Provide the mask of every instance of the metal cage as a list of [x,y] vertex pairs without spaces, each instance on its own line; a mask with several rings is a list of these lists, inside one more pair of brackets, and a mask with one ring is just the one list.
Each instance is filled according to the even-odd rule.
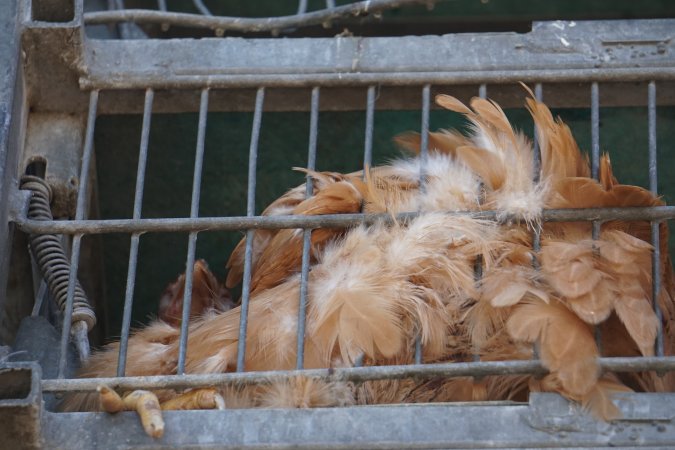
[[[102,381],[116,388],[176,389],[232,383],[257,383],[303,375],[331,381],[360,381],[390,378],[545,373],[539,360],[424,364],[418,347],[414,365],[303,370],[304,326],[311,229],[371,223],[384,217],[358,214],[307,217],[255,215],[258,140],[265,111],[310,111],[307,168],[315,167],[320,111],[365,110],[363,164],[371,165],[374,121],[378,110],[418,109],[421,113],[422,153],[426,152],[432,94],[449,93],[463,99],[488,95],[504,106],[520,106],[523,95],[517,82],[532,84],[538,97],[555,107],[591,107],[592,174],[598,176],[600,106],[641,106],[647,111],[650,191],[657,193],[656,105],[675,105],[675,19],[534,23],[531,33],[463,34],[432,36],[273,39],[224,38],[200,39],[93,39],[85,34],[86,25],[132,21],[204,27],[220,35],[227,30],[277,30],[301,25],[305,19],[320,23],[361,12],[372,2],[362,2],[306,13],[307,2],[301,1],[296,17],[242,22],[212,16],[200,0],[194,3],[203,15],[171,14],[161,0],[158,12],[106,11],[84,14],[82,0],[12,2],[0,12],[0,25],[8,39],[0,43],[0,58],[7,70],[0,84],[0,285],[8,290],[3,302],[29,316],[39,292],[19,294],[10,281],[30,276],[12,255],[25,251],[25,235],[67,235],[70,267],[65,309],[59,334],[37,326],[24,340],[41,342],[30,347],[43,367],[34,362],[5,362],[0,365],[0,412],[10,443],[17,446],[55,448],[134,446],[238,447],[391,448],[668,446],[675,445],[674,394],[629,394],[618,399],[624,418],[612,423],[597,422],[555,394],[532,394],[529,403],[499,403],[369,406],[308,410],[246,410],[167,412],[167,434],[157,442],[146,436],[130,412],[112,416],[99,413],[57,413],[49,410],[50,398],[69,391],[92,391]],[[189,232],[186,267],[194,266],[198,233],[215,230],[244,230],[247,237],[237,373],[205,375],[184,374],[192,273],[187,271],[177,375],[149,377],[124,377],[139,245],[143,233]],[[296,371],[245,372],[244,365],[253,230],[260,228],[301,228],[304,233]],[[117,377],[108,379],[73,379],[69,333],[84,236],[120,232],[131,236]],[[154,112],[199,112],[190,216],[181,218],[145,218],[141,217],[150,124]],[[199,217],[205,132],[209,111],[253,111],[253,123],[250,140],[246,216]],[[142,113],[142,128],[135,191],[131,219],[89,219],[96,119],[101,113]],[[67,220],[36,220],[28,217],[28,193],[19,189],[19,175],[40,158],[65,160],[63,170],[47,180],[55,194],[65,198],[58,215]],[[596,234],[603,220],[651,220],[654,268],[659,266],[659,224],[675,218],[675,206],[544,211],[546,221],[592,221]],[[618,371],[675,371],[675,357],[664,356],[661,329],[655,358],[601,358],[601,368]],[[413,2],[372,1],[376,10]],[[661,290],[659,269],[653,275],[653,291]],[[86,354],[88,344],[80,342],[80,354]],[[483,212],[483,218],[495,219],[493,212]]]

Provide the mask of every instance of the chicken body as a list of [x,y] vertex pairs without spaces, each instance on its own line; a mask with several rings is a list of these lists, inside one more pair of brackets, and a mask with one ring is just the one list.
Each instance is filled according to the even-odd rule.
[[[660,323],[652,309],[650,223],[611,221],[603,224],[597,240],[591,238],[591,223],[540,223],[542,209],[660,205],[661,201],[640,187],[620,185],[612,174],[609,159],[603,156],[599,181],[589,178],[590,170],[567,126],[552,117],[546,106],[530,98],[526,101],[537,126],[542,162],[538,181],[533,181],[533,146],[526,137],[514,131],[500,107],[491,101],[475,98],[469,107],[449,96],[438,96],[439,105],[466,115],[473,125],[471,136],[445,131],[430,134],[431,147],[425,166],[418,156],[353,174],[306,171],[314,183],[314,196],[305,199],[305,187],[294,188],[269,206],[263,215],[295,214],[306,215],[369,212],[421,212],[406,223],[379,223],[347,229],[319,229],[312,232],[305,347],[305,368],[350,367],[359,359],[369,366],[413,363],[416,336],[420,337],[424,362],[471,361],[475,355],[486,361],[532,358],[535,345],[549,374],[539,380],[526,375],[422,381],[410,380],[368,382],[358,387],[304,380],[284,384],[221,390],[228,406],[323,406],[366,403],[524,399],[529,391],[553,391],[579,402],[601,418],[612,419],[619,413],[611,400],[612,393],[632,389],[653,391],[674,389],[673,376],[659,378],[650,373],[623,375],[599,373],[598,356],[652,356],[658,326],[664,327],[667,355],[673,347],[673,273],[666,251],[661,252],[660,270],[664,288],[656,295],[664,317]],[[302,230],[259,230],[254,233],[250,306],[245,370],[279,370],[295,368]],[[207,314],[190,322],[186,373],[221,373],[236,369],[240,311],[238,307],[225,312]],[[127,375],[174,374],[178,356],[178,329],[157,321],[130,338]],[[117,343],[92,356],[79,376],[101,377],[115,374]],[[242,281],[244,240],[229,258],[228,288]],[[498,221],[486,221],[447,212],[496,210]],[[94,408],[92,397],[81,393],[68,399],[68,409]],[[399,138],[399,143],[415,152],[420,139],[410,133]],[[541,230],[541,252],[533,251],[532,229]],[[484,277],[476,282],[473,274],[478,260]],[[661,226],[661,245],[667,246],[667,227]],[[593,334],[595,325],[601,329],[600,349]],[[158,392],[161,400],[173,398],[175,392]]]

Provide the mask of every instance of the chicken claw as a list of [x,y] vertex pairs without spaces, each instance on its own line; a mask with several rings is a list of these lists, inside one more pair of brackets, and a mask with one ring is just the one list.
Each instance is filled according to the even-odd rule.
[[149,391],[141,390],[136,390],[123,397],[125,409],[132,410],[136,410],[140,416],[143,427],[147,434],[152,437],[158,438],[162,436],[164,431],[164,422],[161,413],[160,404],[155,394]]
[[113,414],[124,410],[124,403],[121,397],[112,389],[105,385],[100,385],[97,387],[97,391],[99,394],[99,399],[101,410]]
[[146,433],[151,437],[158,438],[162,436],[164,431],[164,422],[161,413],[160,404],[155,394],[149,391],[141,390],[136,390],[121,397],[112,389],[104,385],[101,385],[96,388],[99,393],[99,399],[102,409],[109,413],[116,413],[122,410],[132,410],[137,412],[141,420],[142,425]]
[[216,409],[221,410],[225,409],[225,402],[218,390],[211,388],[203,388],[189,391],[167,401],[161,405],[162,410],[183,410],[206,409]]

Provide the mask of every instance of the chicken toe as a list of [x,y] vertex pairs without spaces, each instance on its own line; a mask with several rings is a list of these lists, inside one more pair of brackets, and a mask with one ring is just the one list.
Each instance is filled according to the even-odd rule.
[[163,403],[160,407],[164,410],[182,410],[205,409],[225,409],[225,401],[216,388],[202,388],[188,391]]

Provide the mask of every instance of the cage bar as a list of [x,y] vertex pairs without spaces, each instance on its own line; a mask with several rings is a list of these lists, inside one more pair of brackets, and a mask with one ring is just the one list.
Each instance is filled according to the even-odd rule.
[[212,14],[210,11],[203,2],[202,0],[192,0],[195,7],[199,12],[201,14],[207,16],[212,16]]
[[[33,220],[17,215],[14,222],[21,231],[40,234],[94,234],[126,232],[131,233],[210,231],[229,231],[245,229],[273,229],[294,228],[345,227],[361,224],[369,225],[378,222],[389,223],[392,219],[390,214],[327,214],[314,216],[297,216],[291,215],[246,217],[242,216],[188,218],[126,219],[86,220],[75,220],[47,222]],[[624,220],[629,221],[655,220],[660,221],[675,218],[675,206],[654,206],[652,207],[623,207],[571,209],[550,209],[542,211],[542,220],[551,222]],[[497,213],[493,209],[484,211],[446,211],[451,215],[465,216],[487,220],[497,220]],[[417,211],[394,215],[398,221],[406,221],[418,216]],[[504,222],[518,218],[505,217]]]
[[[657,337],[655,348],[656,356],[664,356],[663,319],[663,314],[658,300],[661,287],[661,263],[660,234],[660,221],[651,221],[651,242],[653,247],[652,258],[652,294],[654,311],[658,320]],[[649,182],[650,190],[655,196],[658,195],[657,168],[656,108],[656,82],[650,81],[648,85],[648,136],[649,158]]]
[[[140,389],[185,389],[209,386],[260,384],[281,382],[294,379],[299,376],[331,382],[358,382],[412,378],[421,378],[508,375],[527,374],[544,375],[548,372],[542,365],[540,359],[526,360],[463,362],[395,365],[316,369],[238,372],[203,374],[168,375],[98,378],[48,379],[42,380],[42,388],[44,392],[93,392],[101,383],[119,390]],[[675,370],[675,357],[671,356],[655,357],[603,357],[598,359],[600,370],[614,372],[671,371]]]
[[[137,267],[140,233],[136,232],[131,235],[130,249],[127,278],[123,314],[117,370],[117,376],[124,376],[125,374],[127,353],[130,330],[132,309]],[[137,220],[141,218],[146,169],[148,151],[149,133],[152,114],[152,108],[154,93],[153,89],[147,89],[145,93],[145,97],[138,165],[137,170],[133,212],[132,218]]]
[[[181,329],[179,343],[179,353],[177,367],[177,375],[184,374],[185,366],[192,295],[193,278],[197,237],[199,232],[193,231],[189,233],[185,280],[185,284],[182,311]],[[200,109],[198,123],[198,131],[195,160],[190,217],[195,219],[199,214],[199,208],[203,167],[204,143],[205,139],[208,110],[208,98],[209,92],[208,88],[204,88],[201,92],[200,101]]]
[[376,86],[369,86],[367,92],[366,117],[365,139],[364,146],[364,178],[365,176],[365,171],[372,166],[372,154],[373,134],[374,124],[375,94]]
[[[300,286],[298,318],[297,337],[297,352],[296,369],[303,369],[304,365],[304,350],[307,300],[311,237],[311,229],[306,228],[303,233],[303,241]],[[316,151],[318,135],[318,126],[319,104],[320,88],[315,86],[312,90],[311,99],[310,129],[308,155],[308,170],[315,170],[316,162]],[[306,198],[312,197],[313,189],[312,178],[307,174],[306,189]]]
[[[541,157],[536,124],[535,126],[533,146],[533,178],[535,182],[540,182]],[[534,253],[533,256],[533,266],[538,270],[540,266],[538,255],[541,250],[541,231],[540,227],[534,227],[533,234],[533,241],[532,248]],[[537,82],[534,89],[535,99],[541,103],[543,100],[543,90],[541,82]]]
[[[429,128],[430,102],[430,84],[425,84],[422,89],[421,127],[420,136],[420,151],[419,155],[420,165],[420,173],[419,175],[420,189],[423,193],[426,188],[426,182],[428,158]],[[414,350],[414,364],[423,364],[422,351],[421,334],[418,332],[415,337]]]
[[[190,218],[141,219],[145,156],[139,157],[133,218],[123,220],[85,220],[79,203],[84,187],[78,190],[78,214],[74,220],[41,223],[29,220],[12,205],[16,226],[21,230],[74,235],[72,257],[75,263],[70,273],[68,317],[72,321],[72,293],[82,236],[92,234],[122,232],[132,234],[125,301],[126,336],[121,337],[125,354],[129,336],[128,318],[131,314],[140,235],[147,232],[189,232],[185,288],[178,375],[143,377],[66,380],[43,380],[42,385],[46,392],[91,391],[102,382],[119,389],[177,389],[234,384],[265,383],[288,380],[300,375],[328,381],[361,381],[388,379],[502,375],[507,373],[545,375],[546,371],[539,360],[482,362],[474,355],[475,362],[439,364],[422,364],[422,348],[419,334],[415,341],[415,365],[363,367],[363,356],[357,357],[352,368],[304,370],[304,338],[309,277],[311,232],[318,227],[342,227],[394,220],[386,215],[349,214],[311,217],[291,216],[264,217],[255,215],[256,165],[265,87],[281,87],[269,94],[267,108],[275,101],[288,95],[291,100],[289,108],[294,108],[296,99],[306,95],[308,88],[312,88],[308,168],[315,169],[320,89],[325,86],[338,89],[323,89],[322,111],[332,107],[328,103],[341,103],[340,92],[350,92],[350,98],[345,98],[344,110],[363,108],[363,89],[367,88],[363,167],[371,165],[376,100],[380,87],[391,98],[404,91],[407,97],[389,104],[385,94],[376,106],[385,109],[409,109],[419,101],[419,89],[422,88],[421,159],[420,173],[422,190],[428,155],[428,134],[431,86],[458,90],[478,88],[479,96],[486,98],[488,81],[497,84],[491,94],[503,105],[513,106],[515,97],[504,84],[513,81],[536,82],[535,97],[542,100],[542,82],[557,84],[547,85],[547,99],[559,98],[576,89],[581,92],[575,99],[583,98],[583,106],[589,99],[587,91],[578,89],[569,82],[591,83],[592,173],[597,180],[599,172],[599,118],[600,96],[599,83],[603,81],[603,107],[615,105],[616,100],[604,101],[625,81],[651,81],[648,88],[650,189],[657,194],[656,105],[656,81],[664,81],[659,87],[665,98],[675,98],[667,92],[674,82],[675,67],[667,57],[672,53],[672,42],[660,38],[672,35],[672,21],[655,21],[655,28],[641,28],[642,22],[634,26],[639,32],[598,33],[602,38],[588,38],[595,30],[586,23],[579,23],[574,30],[560,30],[564,23],[534,24],[532,32],[522,35],[475,36],[476,44],[494,51],[483,52],[470,62],[456,65],[452,57],[428,66],[430,52],[420,51],[433,48],[434,58],[449,48],[461,49],[454,54],[475,54],[464,47],[472,45],[464,36],[433,36],[402,38],[353,38],[297,40],[293,47],[283,47],[285,40],[226,40],[209,39],[197,42],[180,41],[159,43],[154,40],[131,42],[88,42],[82,60],[90,62],[87,72],[75,74],[80,84],[74,83],[74,90],[109,87],[128,101],[145,90],[144,121],[141,139],[141,154],[146,150],[154,93],[155,113],[170,108],[195,110],[196,98],[167,107],[170,100],[187,98],[193,88],[201,91],[199,123]],[[193,270],[198,233],[207,230],[246,230],[243,284],[237,363],[237,372],[217,374],[184,374]],[[254,236],[255,230],[261,228],[276,229],[287,228],[304,230],[299,301],[296,371],[245,372],[246,340]],[[209,100],[213,111],[231,98],[252,99],[254,90],[256,94],[249,161],[247,211],[245,217],[199,217],[199,200],[205,133]],[[653,299],[660,319],[657,300],[661,285],[659,232],[664,220],[675,218],[675,206],[638,208],[601,208],[582,210],[545,210],[541,216],[544,221],[590,221],[593,225],[593,237],[598,239],[601,222],[607,220],[627,220],[650,221],[654,248],[652,264]],[[587,423],[568,407],[575,422],[570,426],[565,415],[542,414],[554,424],[542,431],[540,414],[535,410],[517,418],[520,424],[533,429],[531,434],[551,434],[558,444],[571,445],[579,442],[563,440],[579,431],[588,432]],[[613,371],[675,370],[675,357],[644,358],[600,358],[601,369]],[[307,0],[299,0],[299,12],[305,17],[294,17],[290,25],[280,26],[277,21],[266,24],[270,30],[287,30],[310,23],[317,16],[307,17]],[[627,62],[617,58],[601,59],[611,50],[617,53],[634,44],[640,48]],[[405,49],[399,55],[419,54],[422,64],[405,65],[393,54],[397,47]],[[212,54],[193,50],[215,48],[218,57],[206,58],[217,62],[175,57],[187,54]],[[97,113],[108,112],[102,102],[91,109],[86,138],[90,141]],[[38,111],[51,111],[55,108],[39,94],[50,91],[51,87],[43,87],[34,96],[39,103]],[[487,410],[494,406],[463,405],[458,411],[460,416],[469,411],[485,420],[479,408]],[[229,51],[241,56],[241,43],[251,47],[251,53],[227,66]],[[495,211],[448,213],[497,220]],[[99,420],[102,416],[61,414],[59,420]],[[429,417],[429,411],[448,412],[443,406],[416,407],[415,411]],[[665,424],[643,420],[641,427],[652,428],[657,436]],[[313,45],[324,46],[330,56],[323,59],[315,52],[306,52]],[[325,411],[319,410],[306,415],[302,426],[324,416]],[[535,181],[539,176],[541,163],[537,148],[533,164]],[[535,229],[533,249],[535,254],[540,250],[540,232]],[[372,5],[393,5],[394,1],[359,2],[360,7]],[[401,223],[418,216],[419,211],[396,216]],[[663,356],[663,333],[659,330],[656,353]],[[160,24],[172,23],[167,14],[150,18]],[[476,279],[480,280],[483,267],[478,257],[474,269]],[[237,411],[214,412],[211,417],[232,417]],[[292,61],[290,56],[299,53],[312,56],[307,60]],[[201,25],[215,26],[214,18],[202,17]],[[606,437],[618,429],[612,425],[605,434],[593,432],[595,436]],[[196,413],[199,419],[192,418],[189,422],[193,428],[206,414]],[[415,416],[406,411],[407,424],[416,425]],[[312,195],[312,180],[307,177],[307,197]],[[578,41],[588,45],[589,51],[579,52]],[[247,100],[231,108],[251,108]],[[256,57],[260,55],[274,55],[272,62]],[[394,407],[383,407],[379,410],[392,415]],[[345,439],[340,445],[353,445],[358,441]],[[136,65],[139,52],[148,59]],[[402,443],[421,446],[418,441],[411,439]],[[334,0],[326,0],[326,8],[335,7]],[[73,99],[74,111],[84,106]],[[440,444],[459,445],[458,441],[448,440]],[[355,408],[335,411],[345,414],[352,413]],[[665,415],[663,421],[670,427],[671,416]],[[225,88],[217,95],[208,89],[217,88]],[[54,423],[50,412],[44,416],[49,423]],[[184,416],[167,414],[169,421]],[[242,435],[257,428],[242,428]],[[640,438],[622,437],[644,444]],[[248,63],[252,61],[266,61],[258,66]],[[124,375],[124,366],[118,367],[118,375]],[[204,5],[203,0],[193,0],[194,5]],[[507,428],[509,438],[517,433]],[[252,29],[252,21],[241,25]],[[629,401],[621,400],[622,411]],[[159,88],[168,88],[166,92],[154,92]],[[630,414],[639,409],[632,404]],[[563,106],[582,104],[563,102]],[[97,430],[101,427],[90,427],[86,431]],[[167,50],[179,50],[167,56]],[[640,106],[646,100],[641,93]],[[65,326],[62,338],[67,340]],[[340,51],[332,54],[338,44]],[[659,46],[666,51],[658,54]],[[509,55],[494,58],[494,54]],[[120,433],[118,427],[110,433]],[[121,60],[120,65],[109,64]],[[170,59],[168,64],[157,64]],[[307,108],[305,97],[302,108]],[[153,48],[161,51],[147,52]],[[501,102],[502,94],[507,101]]]
[[[591,86],[591,173],[593,178],[597,181],[599,180],[599,165],[600,155],[599,132],[599,87],[597,82],[593,82]],[[592,238],[595,240],[599,239],[601,223],[595,220],[592,225]]]
[[[254,236],[254,230],[247,230],[246,237],[244,264],[244,269],[242,281],[242,291],[240,311],[240,322],[238,343],[237,364],[236,372],[243,372],[245,368],[246,336],[248,321],[248,312],[250,296],[250,288],[252,265],[252,256]],[[248,179],[247,196],[247,217],[253,217],[255,214],[255,205],[257,170],[257,156],[263,109],[265,89],[261,87],[257,90],[254,112],[249,153]]]
[[[477,255],[474,264],[474,278],[476,283],[480,283],[483,275],[483,255]],[[482,83],[479,87],[478,94],[481,99],[487,99],[487,85]],[[472,357],[473,361],[480,361],[480,356],[477,348],[473,348],[473,352]]]
[[[99,93],[97,89],[90,92],[85,139],[80,176],[80,183],[78,190],[75,220],[84,220],[86,215],[86,209],[91,158],[93,149],[93,138]],[[69,275],[66,304],[63,319],[58,368],[58,378],[64,378],[67,364],[67,352],[71,329],[75,287],[79,264],[80,251],[82,234],[75,234],[73,240],[71,254],[71,265]],[[75,340],[80,340],[78,347],[81,357],[87,358],[89,350],[88,340],[85,344],[80,341],[87,338],[85,326],[84,336],[77,336]]]

